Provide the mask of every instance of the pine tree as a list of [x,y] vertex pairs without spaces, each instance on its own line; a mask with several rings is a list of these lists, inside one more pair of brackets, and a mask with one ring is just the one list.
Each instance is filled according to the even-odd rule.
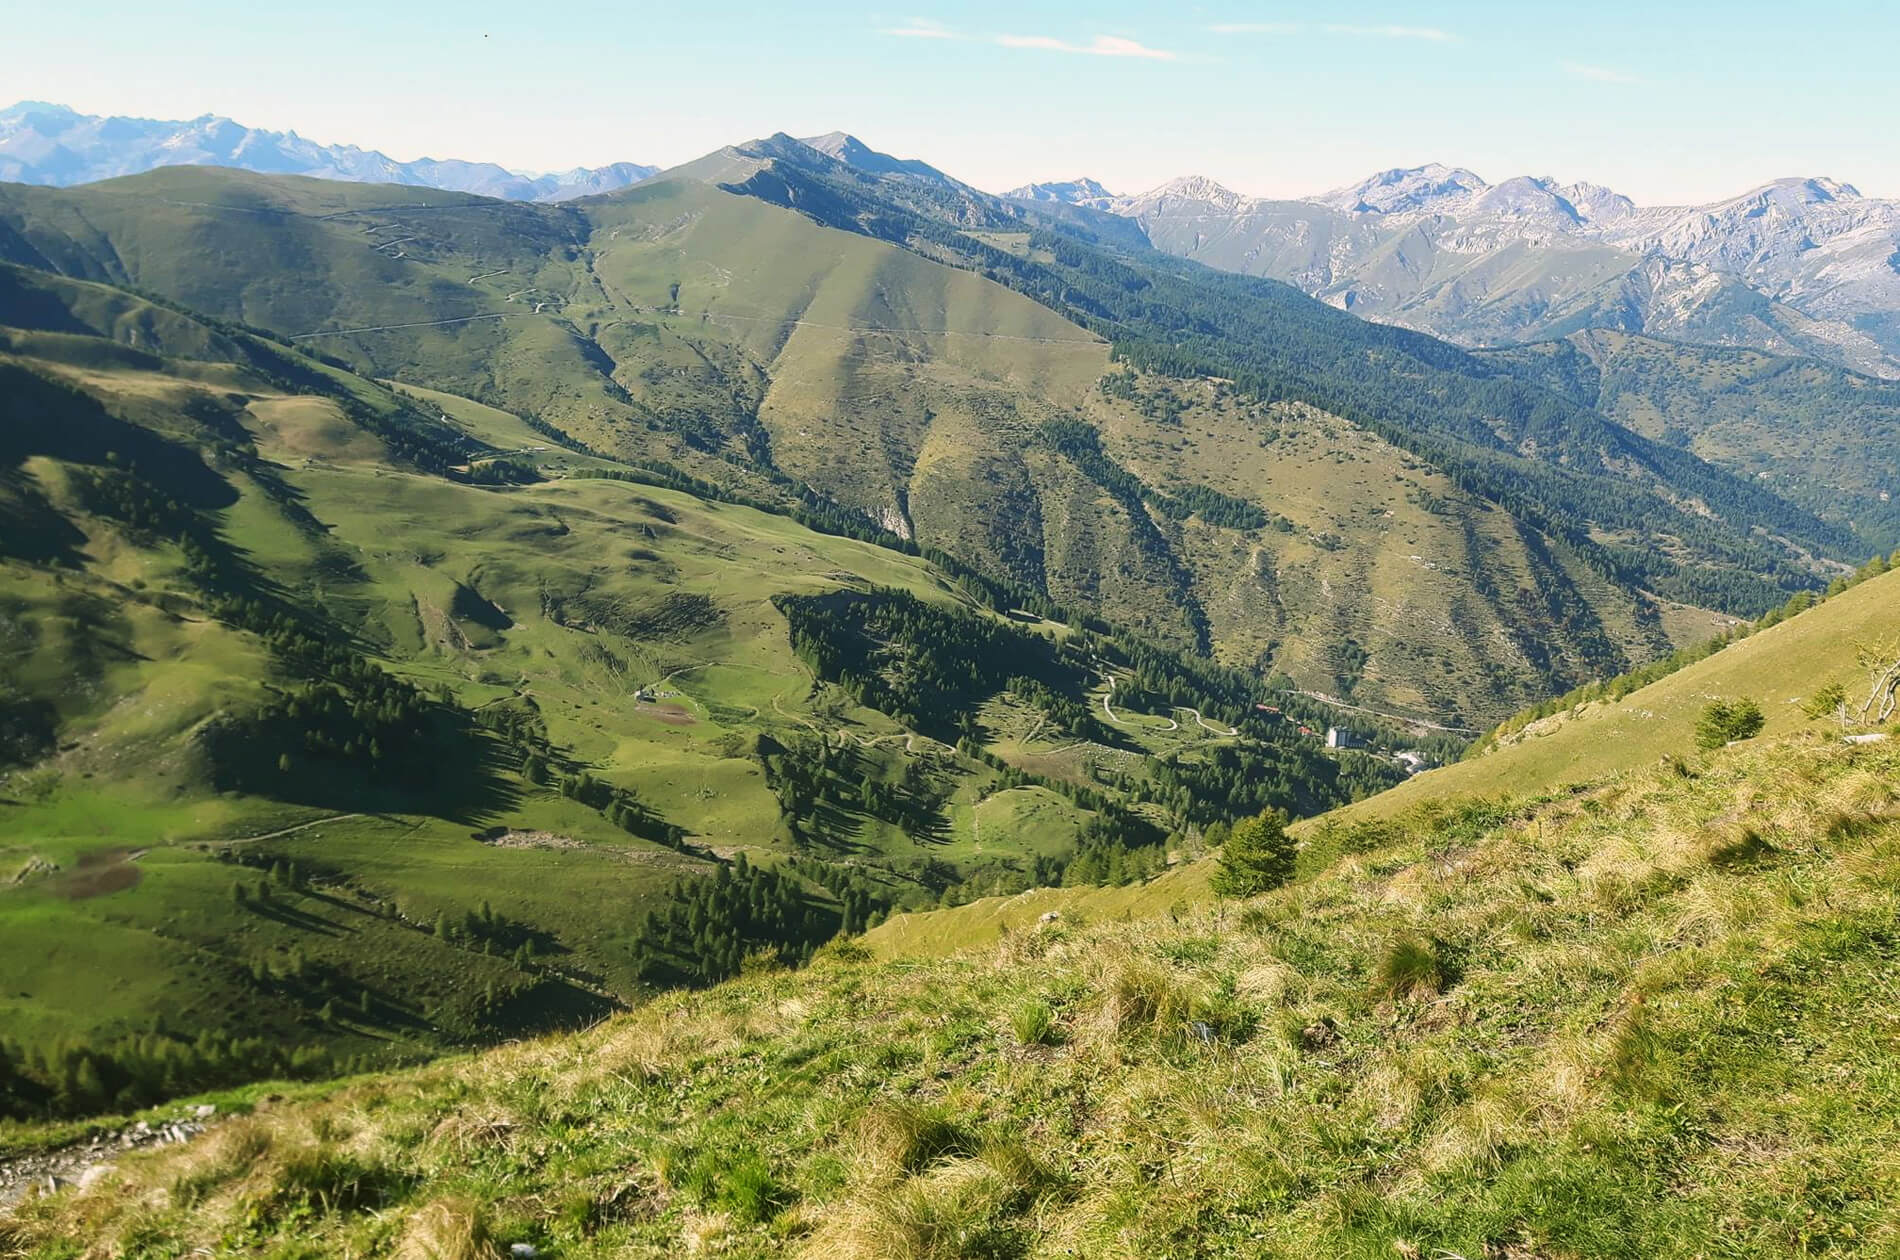
[[104,1103],[106,1099],[105,1087],[96,1064],[90,1056],[81,1056],[74,1074],[71,1091],[77,1100],[94,1107]]
[[1703,750],[1719,749],[1730,742],[1752,738],[1760,732],[1765,722],[1765,716],[1757,703],[1748,697],[1732,701],[1716,700],[1706,706],[1696,725],[1696,744]]
[[1275,810],[1268,810],[1236,824],[1221,851],[1217,868],[1209,881],[1213,891],[1222,897],[1249,897],[1277,888],[1292,879],[1296,854],[1295,842],[1286,834],[1284,816]]

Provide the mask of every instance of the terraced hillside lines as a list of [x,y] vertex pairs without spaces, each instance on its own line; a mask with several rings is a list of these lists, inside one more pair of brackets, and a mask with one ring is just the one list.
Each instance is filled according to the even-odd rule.
[[1900,619],[1900,573],[1890,573],[1856,585],[1813,609],[1754,634],[1619,701],[1586,703],[1576,711],[1538,721],[1483,756],[1419,775],[1397,788],[1343,811],[1346,818],[1389,814],[1421,801],[1446,799],[1476,793],[1514,793],[1636,769],[1665,757],[1693,754],[1695,722],[1710,700],[1746,697],[1757,700],[1767,718],[1765,735],[1774,736],[1813,724],[1801,706],[1831,682],[1865,693],[1865,671],[1855,660],[1859,648],[1891,644]]

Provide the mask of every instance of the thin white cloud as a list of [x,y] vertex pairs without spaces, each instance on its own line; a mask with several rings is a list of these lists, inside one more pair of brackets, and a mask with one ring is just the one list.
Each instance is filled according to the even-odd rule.
[[1288,36],[1316,31],[1332,35],[1362,38],[1406,39],[1442,43],[1458,43],[1458,36],[1439,28],[1398,25],[1325,24],[1317,26],[1306,26],[1296,23],[1272,22],[1235,22],[1210,25],[1207,29],[1213,33]]
[[945,40],[960,38],[941,22],[931,19],[919,17],[911,17],[904,26],[882,29],[880,33],[889,36],[904,38],[937,39]]
[[1164,61],[1179,61],[1179,54],[1167,50],[1152,48],[1124,37],[1099,34],[1086,44],[1078,44],[1047,36],[1005,35],[994,36],[994,43],[1007,48],[1038,50],[1106,57],[1134,58]]
[[1440,28],[1397,25],[1375,25],[1329,24],[1322,29],[1331,34],[1359,37],[1422,40],[1430,42],[1455,42],[1458,37]]
[[1633,84],[1639,81],[1637,76],[1628,72],[1614,68],[1580,63],[1564,63],[1563,71],[1571,78],[1594,82],[1614,84]]

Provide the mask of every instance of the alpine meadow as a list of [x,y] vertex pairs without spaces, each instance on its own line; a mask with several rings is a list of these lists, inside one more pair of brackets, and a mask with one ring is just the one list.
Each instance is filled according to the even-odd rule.
[[[693,1255],[871,1260],[1211,1257],[1617,1260],[1900,1255],[1900,199],[1900,173],[1858,111],[1900,108],[1876,55],[1900,23],[1825,2],[1800,19],[1748,2],[1718,31],[1613,0],[1602,30],[1468,0],[1327,15],[1046,3],[897,18],[835,6],[536,16],[491,6],[284,13],[86,1],[19,24],[20,85],[44,97],[0,110],[0,1259],[575,1260]],[[1487,180],[1436,155],[1589,177]],[[1867,101],[1826,110],[1821,55]],[[1770,130],[1742,104],[1809,86]],[[1863,185],[1781,167],[1841,160]]]

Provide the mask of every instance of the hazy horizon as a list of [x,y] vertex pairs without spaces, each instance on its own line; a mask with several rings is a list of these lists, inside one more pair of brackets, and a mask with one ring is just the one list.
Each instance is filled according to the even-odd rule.
[[15,61],[0,99],[52,101],[91,114],[184,119],[215,113],[254,127],[381,151],[398,160],[457,158],[543,172],[628,160],[670,167],[727,144],[781,131],[803,136],[844,129],[885,152],[922,159],[986,191],[1088,175],[1118,192],[1137,192],[1184,174],[1205,175],[1250,196],[1307,197],[1383,170],[1442,161],[1496,181],[1523,174],[1603,184],[1648,205],[1716,201],[1779,178],[1827,176],[1874,196],[1900,196],[1900,151],[1885,134],[1900,97],[1884,53],[1900,36],[1900,14],[1859,3],[1820,4],[1793,15],[1759,2],[1650,6],[1615,0],[1584,15],[1525,14],[1501,0],[1355,5],[1318,21],[1283,5],[1200,4],[1178,10],[1128,3],[884,8],[824,2],[789,12],[757,5],[635,15],[589,0],[551,21],[544,13],[491,2],[401,10],[342,0],[317,15],[201,0],[160,13],[124,4],[82,0],[77,7],[31,9],[14,19]]

